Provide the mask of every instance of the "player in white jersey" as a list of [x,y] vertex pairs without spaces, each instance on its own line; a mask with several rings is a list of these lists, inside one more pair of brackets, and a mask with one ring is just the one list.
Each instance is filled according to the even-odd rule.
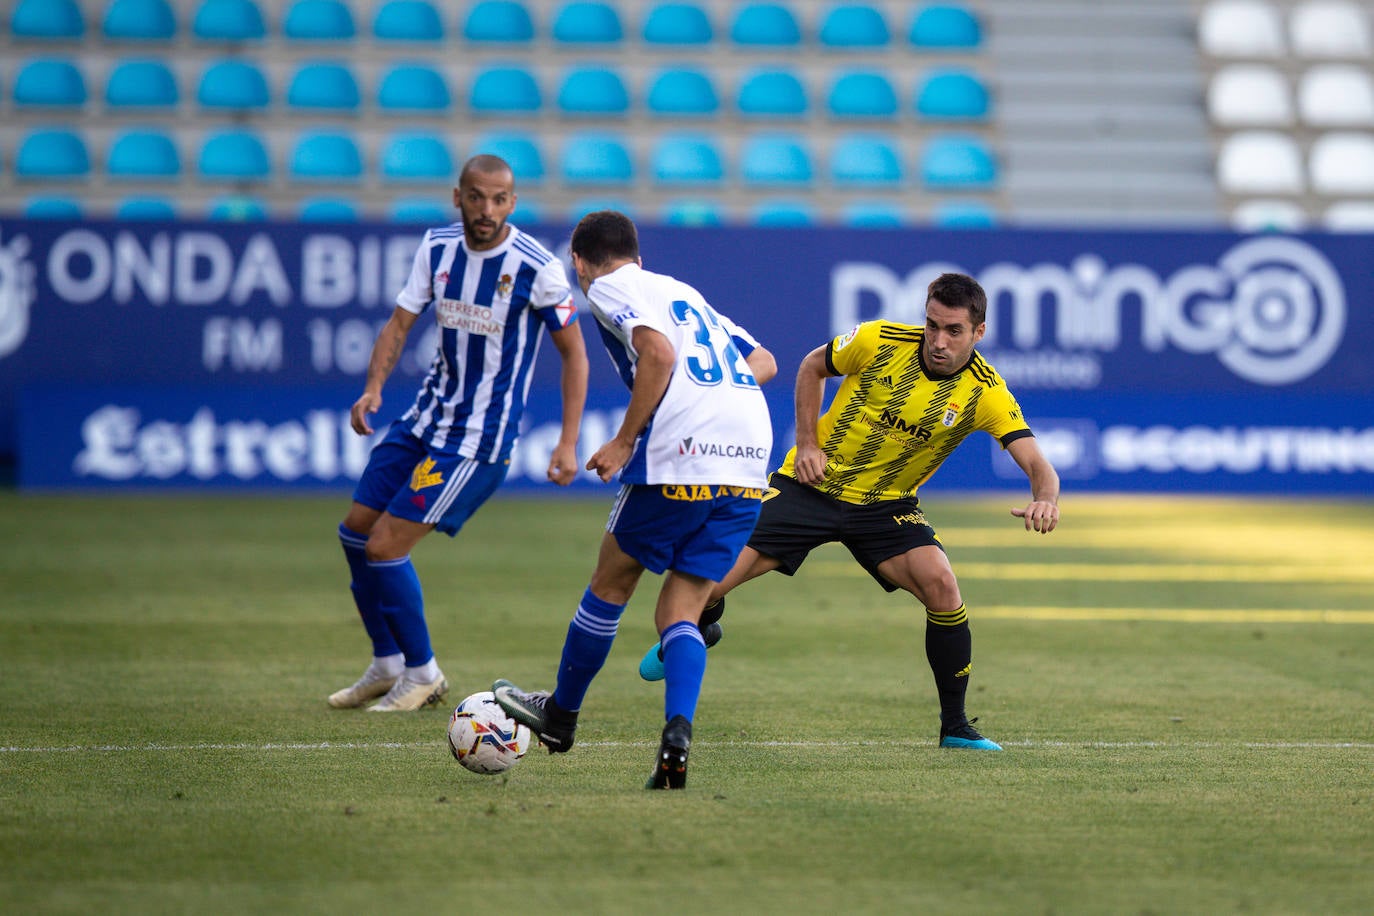
[[760,385],[777,373],[775,359],[749,333],[715,310],[696,290],[679,280],[642,270],[635,224],[617,211],[600,211],[583,217],[571,240],[573,263],[613,361],[632,393],[619,433],[586,463],[605,482],[619,472],[622,484],[607,525],[596,567],[569,627],[553,692],[527,692],[502,679],[492,685],[498,701],[513,717],[531,727],[552,753],[572,748],[578,712],[589,685],[606,660],[624,610],[644,570],[666,574],[656,603],[655,622],[665,651],[665,720],[658,757],[646,788],[680,788],[685,784],[688,747],[706,661],[706,646],[696,623],[713,586],[731,567],[758,518],[772,442],[771,422]]
[[331,706],[356,708],[380,696],[372,711],[410,711],[439,703],[449,687],[432,652],[419,579],[409,556],[414,546],[435,527],[452,536],[505,479],[545,328],[561,356],[562,429],[546,475],[558,485],[568,485],[577,475],[576,445],[586,393],[589,366],[564,265],[533,238],[506,222],[516,203],[511,169],[497,156],[478,155],[465,163],[453,198],[462,215],[461,223],[427,231],[416,253],[411,275],[373,348],[364,390],[352,408],[352,426],[359,435],[373,434],[368,418],[382,406],[381,393],[419,316],[431,308],[438,326],[437,351],[414,403],[373,450],[338,533],[352,574],[351,590],[374,651],[372,661],[356,683],[329,696]]

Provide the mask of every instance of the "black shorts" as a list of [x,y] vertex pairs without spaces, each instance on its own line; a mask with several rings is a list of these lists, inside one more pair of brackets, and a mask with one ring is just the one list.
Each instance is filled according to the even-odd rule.
[[877,567],[884,561],[918,547],[934,545],[944,550],[933,528],[927,523],[915,497],[863,505],[850,504],[835,499],[790,477],[775,473],[770,477],[770,485],[778,494],[765,497],[760,516],[747,546],[780,562],[779,570],[789,576],[795,574],[811,551],[821,545],[834,542],[842,543],[866,571],[887,591],[896,591],[897,587],[878,574]]

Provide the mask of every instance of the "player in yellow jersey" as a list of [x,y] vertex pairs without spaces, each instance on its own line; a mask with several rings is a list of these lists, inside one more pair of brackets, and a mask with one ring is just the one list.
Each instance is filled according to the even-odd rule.
[[[699,626],[708,645],[718,642],[725,595],[737,585],[775,569],[792,576],[813,548],[839,541],[886,591],[904,589],[922,603],[926,612],[926,654],[935,679],[941,707],[940,746],[1000,751],[1001,747],[975,730],[965,714],[965,699],[971,666],[971,637],[958,582],[938,538],[919,507],[916,491],[969,434],[980,429],[998,440],[1030,480],[1031,502],[1011,510],[1029,532],[1049,533],[1058,525],[1059,476],[1038,446],[1015,399],[997,372],[973,349],[985,332],[987,297],[973,277],[946,272],[929,285],[924,328],[885,321],[868,321],[807,354],[798,370],[796,384],[797,443],[770,481],[771,488],[752,536],[730,572],[714,589]],[[644,656],[639,672],[648,681],[662,677],[657,645]],[[839,375],[843,380],[829,408],[821,415],[825,379]]]

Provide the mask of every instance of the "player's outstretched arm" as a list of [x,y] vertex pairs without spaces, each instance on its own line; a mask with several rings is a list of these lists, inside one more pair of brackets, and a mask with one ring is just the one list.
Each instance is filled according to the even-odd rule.
[[1060,491],[1060,481],[1057,473],[1032,436],[1028,436],[1012,442],[1008,447],[1011,456],[1026,475],[1030,483],[1032,499],[1025,508],[1011,508],[1011,514],[1024,520],[1026,530],[1046,534],[1056,529],[1059,518],[1058,500]]
[[398,306],[379,333],[372,349],[363,393],[351,408],[350,417],[352,429],[359,435],[371,435],[374,431],[368,421],[369,415],[376,413],[382,405],[382,389],[398,362],[411,329],[416,321],[417,315]]
[[560,355],[562,367],[560,381],[562,408],[562,420],[559,440],[553,450],[546,474],[549,480],[560,486],[566,486],[574,480],[579,471],[576,450],[585,403],[589,373],[589,368],[584,339],[579,325],[575,323],[550,334]]

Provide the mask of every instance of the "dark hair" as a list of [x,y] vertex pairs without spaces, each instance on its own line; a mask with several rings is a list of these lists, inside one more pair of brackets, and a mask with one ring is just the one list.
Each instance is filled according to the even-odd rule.
[[985,323],[987,311],[987,298],[985,292],[978,282],[968,275],[957,273],[943,273],[928,285],[927,301],[934,300],[948,308],[957,309],[966,309],[969,313],[972,327]]
[[639,259],[639,247],[636,227],[632,220],[624,214],[614,210],[603,210],[589,213],[582,217],[572,234],[570,246],[572,253],[592,265],[603,265],[615,259]]
[[505,160],[492,154],[479,154],[472,157],[465,162],[460,173],[459,180],[460,186],[470,173],[492,174],[502,172],[510,172],[513,178],[513,171]]

